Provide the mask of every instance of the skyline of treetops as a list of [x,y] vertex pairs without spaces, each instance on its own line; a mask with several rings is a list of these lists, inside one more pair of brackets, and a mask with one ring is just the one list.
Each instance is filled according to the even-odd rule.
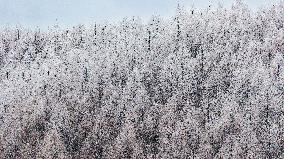
[[38,158],[47,159],[51,158],[70,159],[134,158],[143,159],[149,158],[200,159],[227,158],[275,159],[284,158],[284,1],[276,3],[272,6],[254,11],[250,10],[246,4],[237,0],[230,8],[220,7],[216,9],[188,10],[180,6],[176,8],[174,17],[166,20],[161,16],[153,16],[146,22],[136,17],[123,19],[116,23],[94,23],[90,26],[83,24],[67,28],[57,25],[46,30],[21,27],[2,28],[0,32],[0,158],[10,159],[19,158]]

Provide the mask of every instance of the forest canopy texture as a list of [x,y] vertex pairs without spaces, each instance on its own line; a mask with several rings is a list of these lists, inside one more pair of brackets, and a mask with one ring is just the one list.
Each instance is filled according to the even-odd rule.
[[22,159],[41,158],[45,159],[58,158],[62,159],[77,158],[124,158],[182,158],[210,159],[217,158],[278,159],[284,157],[284,2],[253,12],[244,4],[238,1],[232,7],[200,10],[186,10],[181,7],[177,7],[176,15],[171,20],[165,20],[158,16],[154,16],[146,24],[138,18],[127,18],[115,24],[103,23],[87,27],[82,25],[67,29],[56,26],[46,30],[18,28],[2,28],[0,32],[0,158],[11,159],[18,158]]

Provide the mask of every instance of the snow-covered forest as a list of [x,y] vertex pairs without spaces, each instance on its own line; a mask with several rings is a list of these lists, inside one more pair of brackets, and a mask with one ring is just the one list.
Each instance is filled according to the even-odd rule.
[[0,30],[0,159],[25,158],[41,158],[45,159],[58,158],[146,158],[179,158],[202,159],[225,158],[276,159],[284,157],[284,2],[253,12],[244,4],[238,1],[231,8],[218,7],[217,9],[187,10],[182,7],[177,7],[176,14],[172,19],[167,20],[155,15],[146,23],[138,18],[126,18],[117,23],[102,23],[87,27],[82,25],[67,29],[55,26],[47,30],[19,28],[6,28]]

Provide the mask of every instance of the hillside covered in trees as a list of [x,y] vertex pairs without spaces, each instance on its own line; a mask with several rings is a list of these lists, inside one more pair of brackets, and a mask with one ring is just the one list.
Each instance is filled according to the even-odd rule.
[[6,28],[0,30],[0,158],[11,159],[17,158],[21,159],[40,158],[46,159],[57,158],[142,158],[179,158],[202,159],[225,158],[276,159],[284,157],[284,3],[280,2],[268,8],[260,9],[256,12],[250,11],[246,5],[238,1],[232,7],[200,10],[188,10],[178,7],[175,15],[170,21],[154,15],[148,23],[144,23],[138,18],[127,18],[115,24],[95,24],[89,27],[82,25],[67,29],[56,26],[44,31],[21,28]]

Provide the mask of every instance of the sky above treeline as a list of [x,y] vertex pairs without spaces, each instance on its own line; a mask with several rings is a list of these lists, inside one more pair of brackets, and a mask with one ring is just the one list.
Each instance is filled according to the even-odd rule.
[[[152,15],[159,15],[163,17],[169,17],[173,16],[178,3],[188,9],[193,7],[197,9],[203,9],[209,6],[217,6],[219,2],[225,7],[230,7],[235,0],[0,0],[0,26],[19,26],[32,27],[45,27],[57,24],[61,26],[70,26],[80,24],[91,24],[95,22],[116,22],[126,17],[139,16],[143,20],[147,21]],[[256,10],[260,7],[265,7],[279,2],[279,0],[244,0],[251,10]]]

